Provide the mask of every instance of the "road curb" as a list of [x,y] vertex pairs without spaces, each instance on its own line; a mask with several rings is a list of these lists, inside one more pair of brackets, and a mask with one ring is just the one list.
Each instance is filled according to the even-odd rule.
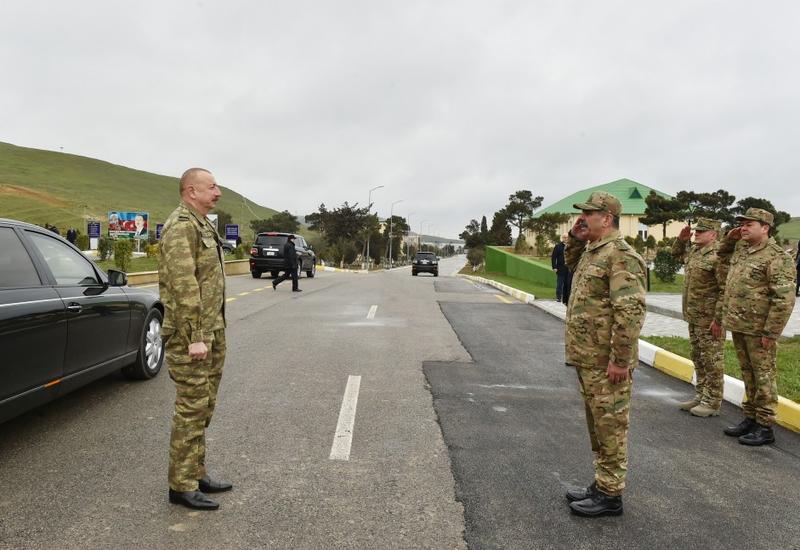
[[[640,339],[639,344],[639,358],[640,362],[657,369],[673,377],[688,383],[696,384],[693,361],[673,353]],[[776,416],[776,422],[787,429],[800,433],[800,404],[779,395]],[[463,274],[457,275],[496,288],[526,303],[534,306],[564,321],[562,316],[541,306],[536,302],[533,295],[495,281],[481,277]],[[740,408],[745,398],[744,383],[740,380],[725,374],[724,379],[723,396],[724,400]]]

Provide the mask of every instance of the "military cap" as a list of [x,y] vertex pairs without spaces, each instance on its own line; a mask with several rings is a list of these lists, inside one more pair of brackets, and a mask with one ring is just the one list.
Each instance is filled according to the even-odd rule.
[[740,221],[745,220],[752,220],[761,222],[773,226],[774,224],[774,217],[772,213],[763,209],[751,207],[747,209],[746,213],[743,215],[736,216],[736,219]]
[[722,223],[718,220],[711,219],[709,218],[701,217],[696,220],[695,229],[697,231],[712,231],[719,232]]
[[619,216],[622,210],[621,204],[617,198],[608,193],[598,191],[591,194],[587,202],[573,204],[573,207],[580,210],[584,210],[605,211],[615,216]]

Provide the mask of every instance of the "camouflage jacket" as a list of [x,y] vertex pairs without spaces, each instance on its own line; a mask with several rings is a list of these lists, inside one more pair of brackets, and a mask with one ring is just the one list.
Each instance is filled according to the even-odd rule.
[[160,244],[159,281],[160,297],[165,306],[164,332],[175,331],[181,334],[190,342],[204,341],[212,331],[224,328],[225,283],[223,258],[219,238],[214,227],[208,219],[183,202],[170,214],[163,227]]
[[638,365],[638,337],[645,318],[645,275],[646,269],[644,261],[622,237],[617,230],[602,239],[588,244],[570,236],[565,253],[567,264],[574,273],[566,323],[566,359],[570,364],[587,368],[606,369],[610,360],[618,366],[632,368]]
[[701,326],[708,329],[713,319],[721,325],[721,307],[717,309],[717,303],[722,301],[727,273],[727,262],[722,262],[717,254],[718,244],[712,243],[704,247],[689,246],[689,242],[676,239],[672,249],[672,256],[685,265],[685,277],[683,291],[683,317],[689,323]]
[[786,253],[770,238],[757,246],[751,247],[744,240],[737,241],[727,238],[720,244],[720,259],[730,264],[722,304],[722,323],[724,328],[733,332],[776,338],[780,336],[793,310],[795,299],[795,270],[791,257]]

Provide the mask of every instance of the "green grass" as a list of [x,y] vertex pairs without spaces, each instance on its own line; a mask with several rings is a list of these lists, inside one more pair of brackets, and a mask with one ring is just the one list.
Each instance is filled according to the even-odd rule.
[[512,277],[503,274],[491,272],[487,273],[482,269],[475,271],[467,264],[459,273],[464,274],[478,276],[493,280],[534,295],[538,299],[555,299],[555,288],[546,286],[538,285],[532,282]]
[[[155,231],[156,223],[163,222],[179,201],[177,178],[145,172],[90,158],[70,154],[20,147],[0,142],[0,217],[15,219],[41,225],[48,223],[56,225],[62,231],[69,227],[75,227],[86,233],[83,215],[105,222],[109,210],[150,212],[150,231]],[[252,219],[270,217],[276,211],[247,201],[245,206],[242,195],[223,187],[223,194],[218,204],[219,208],[229,213],[245,235]]]
[[[127,272],[132,273],[148,271],[154,271],[158,270],[158,258],[154,257],[140,257],[131,259],[131,264]],[[98,261],[95,263],[104,270],[108,270],[109,268],[118,269],[115,265],[113,259],[108,259],[110,260]]]
[[[778,343],[777,355],[778,383],[779,394],[796,402],[800,402],[800,335],[789,338],[781,338]],[[675,337],[647,336],[642,339],[666,350],[686,358],[691,358],[690,342],[687,338]],[[736,354],[732,342],[726,340],[724,349],[725,365],[725,373],[741,380],[741,372]]]
[[681,294],[683,291],[684,275],[680,274],[676,274],[675,279],[672,283],[661,282],[655,275],[651,269],[650,278],[650,284],[651,282],[650,292],[665,293],[676,293]]
[[792,218],[789,222],[783,224],[778,227],[778,237],[783,238],[787,238],[795,240],[800,240],[800,218]]

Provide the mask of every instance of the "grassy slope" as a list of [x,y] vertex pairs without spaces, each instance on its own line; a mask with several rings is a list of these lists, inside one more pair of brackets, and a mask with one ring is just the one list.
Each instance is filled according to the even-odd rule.
[[779,232],[779,237],[783,238],[787,238],[795,240],[800,240],[800,218],[792,218],[791,221],[779,226],[778,228]]
[[[800,402],[800,337],[779,339],[777,355],[778,379],[778,390],[781,395],[796,402]],[[677,337],[667,337],[647,336],[642,339],[673,353],[691,359],[691,349],[688,339]],[[741,380],[741,372],[736,354],[731,341],[726,341],[724,353],[725,363],[725,373]]]
[[[177,178],[169,177],[132,169],[102,161],[70,154],[20,147],[0,142],[0,216],[38,224],[51,223],[63,230],[71,226],[87,231],[82,220],[83,214],[105,222],[108,210],[139,211],[150,212],[153,232],[157,222],[162,222],[177,204]],[[242,205],[242,196],[232,190],[223,188],[223,195],[218,204],[219,208],[231,214],[235,222],[247,228],[251,219],[270,217],[276,211],[247,201],[255,216]]]

